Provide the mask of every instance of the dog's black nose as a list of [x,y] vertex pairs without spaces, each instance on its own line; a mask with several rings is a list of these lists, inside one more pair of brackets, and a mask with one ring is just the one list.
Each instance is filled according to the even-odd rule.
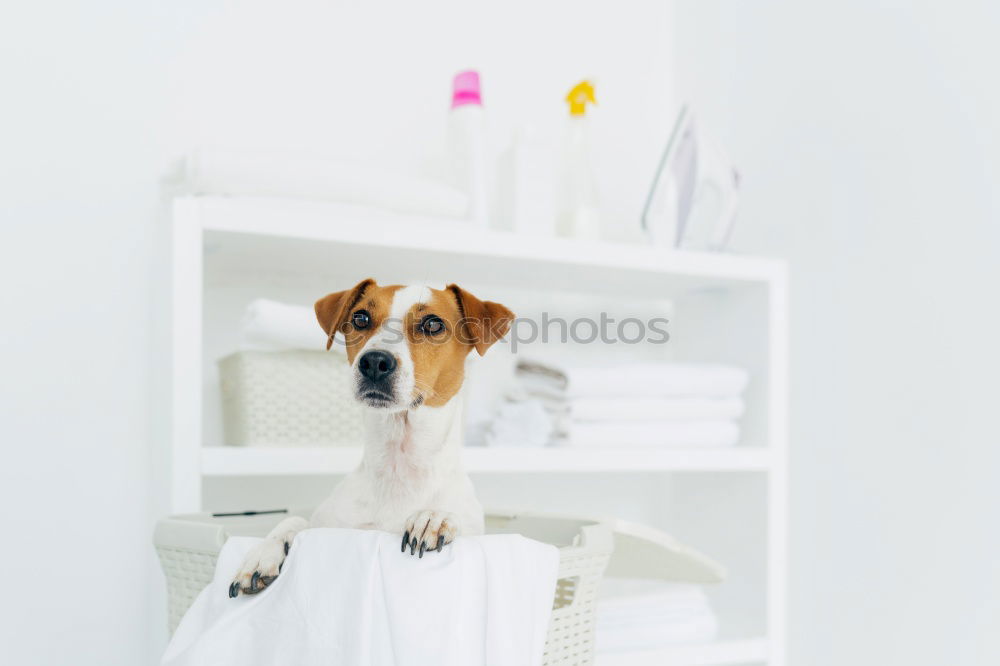
[[386,378],[395,370],[397,364],[393,356],[389,352],[375,350],[367,352],[360,358],[359,365],[359,369],[362,375],[375,383]]

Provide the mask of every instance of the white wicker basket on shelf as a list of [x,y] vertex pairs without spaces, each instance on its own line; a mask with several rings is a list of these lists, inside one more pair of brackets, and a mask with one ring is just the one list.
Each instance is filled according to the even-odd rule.
[[329,352],[300,350],[278,351],[241,351],[230,355],[218,361],[222,396],[224,429],[227,444],[246,446],[353,446],[362,444],[361,407],[351,394],[350,367],[343,352],[335,348]]
[[[517,533],[558,546],[561,552],[557,584],[543,662],[544,666],[587,666],[593,661],[596,598],[601,579],[614,547],[612,527],[605,522],[531,514],[505,515],[492,514],[487,517],[487,531],[491,533]],[[218,553],[230,535],[264,536],[284,515],[273,515],[214,517],[210,514],[190,514],[161,520],[156,527],[154,542],[167,581],[169,629],[172,633],[196,597],[212,580]]]

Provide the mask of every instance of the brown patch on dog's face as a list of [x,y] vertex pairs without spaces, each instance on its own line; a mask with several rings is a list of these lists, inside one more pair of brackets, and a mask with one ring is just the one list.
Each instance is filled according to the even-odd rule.
[[[380,287],[372,280],[365,280],[350,290],[331,294],[316,303],[317,318],[332,342],[335,331],[343,332],[347,345],[347,357],[354,366],[356,357],[376,350],[392,353],[397,364],[391,384],[393,392],[391,405],[383,405],[394,409],[415,408],[422,404],[437,407],[445,404],[460,390],[464,376],[465,358],[473,348],[482,354],[506,333],[514,316],[510,310],[499,304],[480,300],[453,284],[444,290],[426,288]],[[358,387],[367,387],[363,374],[356,368]],[[361,368],[366,367],[367,359],[361,359]]]
[[445,404],[460,390],[464,376],[465,359],[472,348],[461,339],[461,314],[454,298],[446,291],[431,289],[429,302],[415,304],[407,313],[404,324],[414,369],[415,398],[430,406],[440,406]]
[[[465,358],[472,349],[477,349],[481,355],[507,332],[514,316],[510,310],[500,304],[480,301],[455,285],[450,285],[446,290],[430,289],[430,301],[412,306],[407,314],[405,327],[410,345],[414,368],[415,386],[421,400],[429,406],[442,406],[460,390],[464,376]],[[433,333],[439,326],[443,327],[439,332]]]
[[[385,323],[389,318],[393,295],[403,286],[399,285],[379,286],[372,278],[361,282],[352,289],[330,294],[316,302],[315,307],[318,321],[328,336],[327,350],[331,348],[336,332],[341,333],[344,338],[349,362],[353,363],[356,356],[368,341]],[[368,325],[358,326],[366,320]]]

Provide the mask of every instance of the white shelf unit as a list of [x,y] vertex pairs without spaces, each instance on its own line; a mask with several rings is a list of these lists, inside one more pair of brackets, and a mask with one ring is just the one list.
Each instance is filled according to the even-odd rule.
[[[604,450],[583,451],[555,448],[533,449],[498,449],[470,447],[463,452],[465,468],[472,473],[518,472],[523,473],[617,472],[643,470],[670,471],[765,471],[771,466],[771,451],[763,448],[744,447],[727,450],[690,451],[686,450]],[[348,473],[357,467],[361,459],[361,449],[353,447],[334,448],[330,447],[240,447],[212,446],[201,449],[201,473],[206,476],[259,476],[338,475]]]
[[[725,562],[732,575],[712,597],[722,617],[722,637],[714,643],[602,657],[598,664],[784,664],[787,494],[787,275],[783,262],[755,257],[667,250],[645,246],[516,236],[475,230],[462,223],[370,212],[328,203],[241,197],[180,197],[172,203],[171,406],[171,507],[178,512],[220,508],[216,498],[228,492],[254,497],[273,483],[285,479],[283,491],[308,494],[309,480],[346,474],[359,460],[359,450],[316,447],[227,447],[222,440],[213,363],[234,348],[239,315],[249,298],[260,296],[307,301],[370,276],[383,283],[412,282],[475,284],[488,297],[516,307],[517,301],[496,297],[497,289],[548,300],[544,306],[558,309],[568,303],[622,301],[668,304],[678,324],[671,332],[670,353],[678,359],[738,363],[749,368],[753,377],[741,446],[725,449],[632,450],[611,444],[604,450],[466,448],[465,462],[487,504],[492,499],[606,508],[606,513],[648,512],[649,519]],[[617,502],[626,493],[637,497]]]

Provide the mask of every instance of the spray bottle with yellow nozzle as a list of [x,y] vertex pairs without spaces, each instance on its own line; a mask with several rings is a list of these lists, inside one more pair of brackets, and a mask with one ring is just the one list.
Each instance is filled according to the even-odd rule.
[[562,192],[559,219],[559,230],[561,235],[588,239],[600,238],[600,224],[597,191],[590,159],[588,123],[586,113],[588,104],[596,104],[593,84],[585,80],[573,87],[566,97],[570,114],[563,164]]

